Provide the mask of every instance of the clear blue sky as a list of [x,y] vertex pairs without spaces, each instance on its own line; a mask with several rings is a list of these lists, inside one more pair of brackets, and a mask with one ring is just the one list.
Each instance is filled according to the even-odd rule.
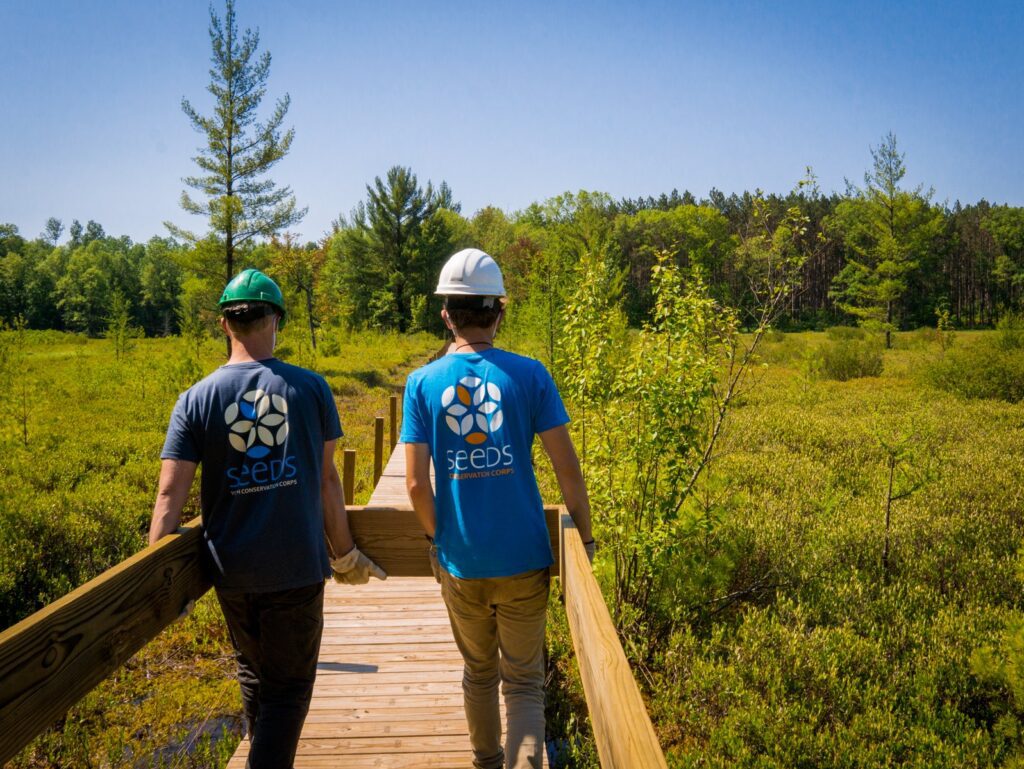
[[[786,191],[810,164],[825,191],[844,189],[844,176],[859,182],[870,161],[869,148],[892,129],[906,155],[909,183],[934,187],[938,201],[990,201],[1024,205],[1024,3],[826,2],[579,2],[459,3],[236,0],[240,27],[255,27],[273,57],[266,108],[287,91],[293,102],[286,122],[297,130],[292,152],[272,173],[277,182],[290,185],[310,214],[295,230],[313,240],[365,196],[365,185],[396,163],[413,167],[421,182],[447,180],[467,215],[489,203],[512,211],[566,190],[591,189],[628,197],[687,189],[704,196],[709,189]],[[13,222],[29,238],[39,233],[48,217],[99,221],[110,234],[141,240],[164,233],[164,219],[205,231],[204,223],[181,212],[177,202],[200,140],[179,108],[183,96],[208,113],[208,4],[203,0],[0,0],[4,50],[0,60],[0,222]]]

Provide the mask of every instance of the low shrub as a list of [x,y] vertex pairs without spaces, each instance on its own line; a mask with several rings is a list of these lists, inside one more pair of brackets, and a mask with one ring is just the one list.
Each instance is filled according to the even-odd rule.
[[881,375],[883,368],[883,355],[880,346],[869,340],[857,341],[853,336],[839,341],[828,342],[822,346],[817,373],[822,378],[841,381],[864,377],[876,377]]
[[974,399],[995,399],[1015,403],[1024,399],[1024,348],[1008,346],[1007,337],[1014,332],[1008,331],[1006,337],[1001,330],[994,343],[988,342],[954,350],[928,366],[924,372],[925,379],[935,387],[965,398]]
[[330,330],[322,331],[318,344],[318,352],[322,355],[328,357],[333,357],[339,355],[342,349],[341,340],[335,330]]
[[999,320],[996,326],[998,347],[1003,350],[1016,350],[1024,348],[1024,316],[1017,313],[1009,313]]
[[33,329],[23,329],[19,331],[13,331],[6,329],[0,329],[0,334],[5,334],[12,337],[18,335],[25,345],[34,347],[64,345],[70,345],[81,346],[87,344],[89,340],[85,334],[59,331],[50,329],[39,330]]
[[809,353],[809,345],[805,334],[787,333],[772,330],[765,337],[758,349],[758,354],[761,361],[770,365],[778,365],[790,367],[800,366]]
[[[924,619],[893,614],[888,631],[865,634],[849,624],[817,626],[801,602],[782,599],[774,607],[749,610],[735,630],[722,628],[705,641],[681,630],[672,640],[671,652],[655,683],[664,694],[651,708],[667,747],[669,766],[739,768],[892,766],[961,768],[1000,765],[1014,752],[1017,734],[1004,726],[1017,724],[1006,717],[997,729],[991,716],[1005,710],[1006,687],[993,686],[981,691],[971,674],[970,661],[974,644],[994,641],[1000,630],[1000,614],[978,609],[945,608]],[[693,703],[686,710],[678,703]]]
[[901,347],[905,349],[928,349],[937,345],[944,348],[951,345],[952,332],[945,331],[927,326],[922,326],[910,332],[895,336],[894,347]]

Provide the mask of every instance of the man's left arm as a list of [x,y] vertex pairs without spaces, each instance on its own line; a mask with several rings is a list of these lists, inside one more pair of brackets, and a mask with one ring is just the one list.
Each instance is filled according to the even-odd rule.
[[428,537],[432,539],[435,533],[436,521],[436,513],[433,489],[430,480],[430,467],[431,457],[429,444],[424,443],[405,443],[406,461],[406,486],[408,495],[416,516]]
[[181,517],[198,465],[190,461],[178,459],[162,459],[158,493],[154,507],[149,532],[149,544],[153,545],[163,537],[176,531],[180,524]]
[[596,545],[592,533],[589,497],[577,454],[568,427],[564,424],[539,433],[543,446],[549,457],[562,493],[564,503],[582,539],[589,559],[593,561]]

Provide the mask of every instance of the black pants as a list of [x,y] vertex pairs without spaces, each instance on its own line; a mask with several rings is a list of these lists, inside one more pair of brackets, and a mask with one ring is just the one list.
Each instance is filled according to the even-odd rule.
[[323,627],[323,582],[308,586],[272,593],[239,593],[217,592],[236,653],[238,673],[250,742],[248,769],[291,769],[301,731],[311,700]]

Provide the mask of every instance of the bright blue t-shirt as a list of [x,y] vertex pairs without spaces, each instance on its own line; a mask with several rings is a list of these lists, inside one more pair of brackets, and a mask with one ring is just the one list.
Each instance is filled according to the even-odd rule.
[[273,359],[224,365],[181,395],[173,410],[161,458],[202,463],[201,502],[204,532],[214,545],[220,565],[212,573],[214,585],[224,591],[265,592],[284,590],[316,583],[330,575],[324,528],[321,489],[324,442],[340,438],[342,431],[333,396],[325,380],[313,372]]
[[461,579],[507,576],[550,566],[553,561],[541,497],[533,470],[531,452],[534,435],[570,422],[555,384],[544,366],[535,360],[494,348],[467,354],[449,354],[411,374],[406,385],[401,442],[429,444],[435,470],[436,543],[440,565]]

